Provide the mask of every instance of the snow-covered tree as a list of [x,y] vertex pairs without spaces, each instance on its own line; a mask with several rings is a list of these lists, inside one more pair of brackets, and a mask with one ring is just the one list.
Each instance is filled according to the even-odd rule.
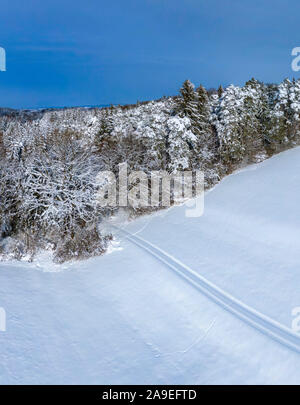
[[225,164],[229,164],[241,161],[245,154],[245,146],[242,137],[242,122],[244,103],[244,95],[241,88],[232,85],[225,89],[220,100],[219,104],[214,113],[213,121],[217,131],[219,142],[219,147],[221,158]]
[[257,155],[263,156],[265,152],[265,142],[268,132],[268,122],[269,116],[268,101],[265,86],[260,82],[253,78],[248,81],[242,89],[243,93],[244,103],[242,114],[242,121],[241,125],[242,129],[242,139],[248,159],[249,160],[256,159]]
[[278,99],[275,108],[275,112],[277,112],[278,122],[278,129],[280,137],[287,142],[296,138],[299,133],[300,128],[299,124],[300,110],[300,80],[296,80],[290,81],[289,79],[285,79],[278,87]]
[[210,101],[209,99],[206,91],[202,85],[200,85],[197,89],[197,104],[198,108],[197,125],[200,136],[201,136],[205,139],[209,138],[211,134],[210,111]]
[[[6,165],[6,171],[1,173],[1,189],[2,193],[1,204],[3,215],[8,220],[2,225],[2,229],[10,229],[16,234],[20,233],[40,241],[47,240],[55,244],[64,244],[68,240],[68,246],[76,249],[76,245],[81,246],[83,242],[78,236],[89,238],[93,235],[95,249],[102,249],[105,241],[97,232],[97,226],[101,214],[95,198],[96,188],[96,176],[99,170],[99,165],[91,152],[82,148],[68,131],[59,135],[55,133],[49,136],[46,150],[37,148],[35,154],[31,154],[20,161],[15,159],[10,165]],[[76,250],[71,253],[76,256]]]
[[194,84],[187,79],[183,84],[180,90],[181,97],[180,106],[180,115],[190,118],[192,132],[197,135],[199,132],[198,126],[199,118],[199,113],[197,95]]
[[223,87],[222,86],[221,84],[218,88],[217,93],[219,98],[221,98],[224,91]]
[[168,166],[168,170],[171,172],[175,172],[179,170],[187,169],[191,167],[191,153],[192,145],[197,143],[197,136],[190,130],[191,126],[190,118],[186,117],[181,118],[177,116],[178,117],[172,117],[167,121],[167,125],[169,130],[168,143],[168,155],[169,159]]

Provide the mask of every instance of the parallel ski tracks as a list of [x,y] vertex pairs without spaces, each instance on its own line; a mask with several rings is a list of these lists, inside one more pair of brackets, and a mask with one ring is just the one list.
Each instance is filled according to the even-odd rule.
[[211,282],[174,257],[157,246],[142,238],[132,234],[125,230],[115,227],[119,231],[123,233],[127,239],[154,257],[165,265],[200,291],[214,302],[223,308],[236,316],[260,332],[292,350],[300,353],[300,336],[292,330],[244,303]]

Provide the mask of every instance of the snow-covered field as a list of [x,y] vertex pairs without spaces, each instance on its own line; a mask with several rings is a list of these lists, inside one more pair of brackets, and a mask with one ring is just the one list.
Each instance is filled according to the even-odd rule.
[[[0,332],[0,384],[7,384],[65,384],[149,384],[276,383],[300,383],[300,354],[275,341],[209,298],[155,256],[118,233],[119,240],[108,255],[69,265],[57,266],[42,256],[34,263],[0,263],[0,307],[5,308],[7,315],[7,332]],[[243,303],[290,328],[292,323],[292,309],[300,305],[300,191],[300,147],[276,156],[269,160],[228,177],[205,196],[205,214],[199,218],[186,218],[184,205],[131,222],[125,229],[160,248]]]

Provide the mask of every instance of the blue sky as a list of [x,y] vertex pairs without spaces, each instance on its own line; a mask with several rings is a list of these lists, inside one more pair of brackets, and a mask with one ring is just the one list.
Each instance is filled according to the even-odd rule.
[[300,45],[300,2],[295,0],[284,1],[274,0],[205,0],[73,0],[12,0],[1,3],[0,24],[0,46],[7,50],[7,72],[0,72],[0,106],[20,108],[33,108],[49,106],[68,106],[128,103],[176,94],[182,82],[188,78],[196,84],[202,83],[207,87],[215,87],[220,84],[227,85],[232,83],[240,85],[253,76],[267,82],[278,82],[287,77],[300,77],[300,73],[291,71],[291,49]]

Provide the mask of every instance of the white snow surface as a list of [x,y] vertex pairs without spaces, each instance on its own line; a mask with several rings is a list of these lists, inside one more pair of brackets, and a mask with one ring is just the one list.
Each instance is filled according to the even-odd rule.
[[[135,245],[117,232],[115,241],[106,255],[81,262],[55,266],[45,253],[34,263],[1,262],[0,267],[0,304],[7,312],[7,332],[0,332],[0,384],[288,384],[300,384],[300,354],[266,336],[210,300],[192,285],[146,251]],[[126,230],[150,242],[176,258],[242,302],[290,328],[292,323],[291,309],[300,305],[300,191],[300,148],[295,148],[227,177],[205,196],[204,216],[197,218],[185,217],[185,206],[179,206],[127,223]]]

